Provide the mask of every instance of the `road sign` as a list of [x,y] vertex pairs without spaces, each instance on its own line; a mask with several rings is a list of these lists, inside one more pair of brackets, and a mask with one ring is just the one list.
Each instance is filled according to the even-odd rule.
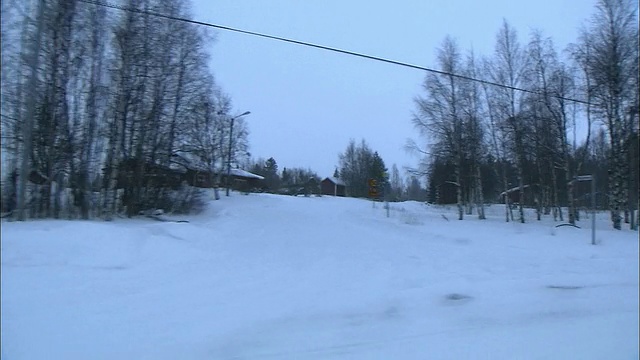
[[596,243],[596,220],[595,222],[596,214],[596,192],[595,179],[593,175],[583,175],[579,176],[575,176],[575,180],[580,181],[591,181],[591,195],[592,217],[592,244],[595,245]]
[[375,179],[369,179],[368,182],[369,187],[368,196],[372,198],[376,198],[380,196],[377,186],[377,180]]

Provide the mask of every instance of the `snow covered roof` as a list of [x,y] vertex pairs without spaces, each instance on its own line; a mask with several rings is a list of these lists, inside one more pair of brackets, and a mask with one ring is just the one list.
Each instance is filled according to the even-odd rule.
[[337,178],[333,177],[326,177],[323,181],[328,179],[330,181],[337,185],[346,186],[346,184],[341,180]]
[[250,178],[255,179],[264,180],[264,177],[261,176],[241,169],[231,169],[231,175],[239,177]]
[[[519,191],[520,187],[518,186],[512,188],[507,190],[508,193],[512,193],[518,191]],[[529,185],[525,185],[524,184],[523,189],[526,189],[531,186]],[[505,191],[504,190],[501,194],[500,192],[500,196],[504,196],[505,195]]]

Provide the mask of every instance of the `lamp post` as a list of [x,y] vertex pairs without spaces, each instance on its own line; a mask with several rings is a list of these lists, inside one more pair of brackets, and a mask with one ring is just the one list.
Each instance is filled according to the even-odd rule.
[[233,131],[234,121],[238,118],[250,114],[250,111],[246,111],[246,112],[231,118],[230,128],[229,143],[228,153],[227,166],[227,180],[226,178],[227,185],[226,192],[226,196],[229,196],[230,192],[231,180],[230,178],[231,174],[231,157],[233,141]]

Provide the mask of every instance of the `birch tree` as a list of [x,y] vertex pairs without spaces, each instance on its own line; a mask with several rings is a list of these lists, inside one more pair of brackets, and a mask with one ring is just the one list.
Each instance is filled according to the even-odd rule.
[[493,67],[490,76],[493,81],[508,87],[497,87],[494,92],[497,97],[496,109],[498,113],[498,120],[508,132],[513,157],[517,170],[518,185],[520,197],[518,206],[520,222],[525,223],[524,208],[524,191],[525,181],[524,177],[525,155],[525,140],[526,132],[525,123],[522,118],[521,106],[523,94],[515,89],[523,86],[528,66],[528,58],[518,39],[516,30],[505,20],[496,37],[496,44],[494,54]]
[[626,160],[628,149],[624,146],[626,134],[631,133],[630,122],[627,116],[630,109],[638,108],[636,75],[638,70],[638,33],[637,4],[629,0],[599,0],[589,26],[581,40],[583,48],[587,47],[592,51],[585,65],[591,81],[592,98],[594,115],[603,121],[607,129],[611,148],[611,156],[609,176],[609,202],[612,225],[615,229],[621,229],[622,218],[621,213],[626,207],[628,200],[627,194],[628,188],[629,164]]
[[461,80],[453,75],[462,73],[463,67],[462,58],[456,42],[450,37],[446,37],[437,52],[437,59],[440,70],[449,75],[443,75],[430,73],[426,76],[423,86],[425,95],[415,100],[418,109],[413,119],[413,123],[423,136],[431,137],[435,145],[434,149],[440,149],[445,157],[450,158],[454,165],[454,172],[451,182],[455,184],[459,220],[464,219],[464,213],[462,189],[462,169],[464,157],[463,150],[463,127],[461,103],[462,91]]

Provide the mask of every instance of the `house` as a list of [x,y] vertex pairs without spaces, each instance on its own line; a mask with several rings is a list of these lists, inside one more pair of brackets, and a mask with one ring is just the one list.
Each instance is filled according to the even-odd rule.
[[[258,189],[262,189],[264,185],[264,177],[241,169],[230,169],[231,181],[231,188],[235,190],[246,192],[250,192]],[[221,184],[223,185],[227,184],[226,179],[228,174],[224,173],[222,175],[222,180]]]
[[[225,187],[227,183],[227,172],[216,172],[193,168],[188,168],[185,175],[185,179],[190,186],[202,188],[212,188],[220,186]],[[249,172],[241,169],[231,169],[230,173],[231,187],[236,190],[256,189],[261,188],[264,177]]]
[[[165,188],[178,189],[184,177],[185,172],[180,170],[146,161],[142,161],[134,158],[125,158],[118,165],[117,181],[116,186],[119,189],[133,188],[138,182],[141,187],[159,188]],[[102,169],[105,174],[109,174],[109,168]]]
[[199,169],[187,168],[186,172],[184,175],[184,179],[190,187],[191,186],[201,188],[209,188],[213,187],[216,182],[215,174],[211,172]]
[[342,197],[346,196],[346,184],[342,180],[332,177],[327,177],[321,181],[321,193],[325,195],[342,196]]

